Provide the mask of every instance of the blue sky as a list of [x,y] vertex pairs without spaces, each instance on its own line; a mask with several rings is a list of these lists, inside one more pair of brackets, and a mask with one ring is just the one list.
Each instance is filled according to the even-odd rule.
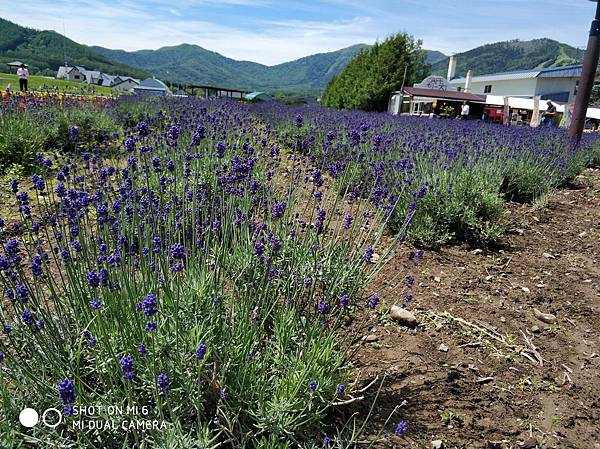
[[309,1],[247,0],[113,0],[100,2],[91,0],[1,0],[0,16],[20,24],[40,29],[52,29],[62,33],[64,24],[66,35],[80,43],[130,50],[150,48],[187,43],[194,43],[232,58],[255,61],[270,65],[299,58],[306,55],[334,50],[358,43],[371,43],[397,31],[406,31],[423,40],[423,47],[448,53],[464,51],[482,44],[517,38],[524,39],[548,37],[581,47],[585,45],[590,24],[596,4],[586,0],[322,0]]

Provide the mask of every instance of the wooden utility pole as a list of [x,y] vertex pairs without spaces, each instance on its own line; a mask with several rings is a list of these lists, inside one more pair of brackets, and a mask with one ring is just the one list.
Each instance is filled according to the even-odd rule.
[[596,15],[591,27],[586,51],[584,57],[582,72],[578,89],[573,116],[569,130],[570,137],[579,143],[583,132],[588,108],[600,56],[600,0],[589,0],[597,3],[596,11]]

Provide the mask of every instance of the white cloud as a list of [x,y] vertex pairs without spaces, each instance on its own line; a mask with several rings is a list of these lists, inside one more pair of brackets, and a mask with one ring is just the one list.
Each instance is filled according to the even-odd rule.
[[[67,37],[81,43],[128,50],[151,49],[184,43],[196,44],[232,58],[274,64],[299,58],[314,53],[330,51],[359,43],[371,43],[395,32],[405,30],[424,40],[424,47],[449,53],[464,51],[484,43],[517,38],[551,37],[574,45],[582,45],[586,42],[593,3],[580,0],[488,0],[443,2],[414,0],[320,0],[300,2],[284,2],[276,0],[161,0],[115,0],[108,2],[89,0],[31,0],[27,2],[2,2],[2,17],[26,26],[63,32],[63,20]],[[579,18],[561,22],[554,19],[567,9],[576,11]],[[544,10],[545,15],[537,12],[544,5],[552,5]],[[320,17],[338,17],[324,21]]]
[[[137,2],[123,1],[117,6],[102,5],[90,0],[80,0],[78,4],[62,1],[53,2],[53,18],[48,16],[48,9],[30,4],[16,4],[3,10],[3,16],[20,24],[41,29],[53,29],[62,34],[64,20],[66,36],[80,43],[127,50],[151,49],[184,43],[193,43],[235,59],[255,61],[271,65],[299,58],[314,53],[332,51],[361,42],[367,42],[375,40],[367,30],[372,26],[371,18],[359,17],[345,21],[322,22],[293,20],[287,21],[257,21],[250,19],[260,30],[252,31],[202,20],[193,20],[186,18],[185,8],[179,3],[168,10],[169,15],[165,17],[165,9],[157,7],[154,11],[140,8]],[[230,4],[255,4],[256,0],[226,0]],[[195,3],[207,3],[207,0],[186,0]]]

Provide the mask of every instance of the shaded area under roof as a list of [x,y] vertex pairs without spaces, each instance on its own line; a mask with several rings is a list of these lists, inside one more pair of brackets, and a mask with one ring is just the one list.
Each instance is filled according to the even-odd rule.
[[402,92],[407,95],[420,97],[432,98],[455,101],[463,101],[485,103],[486,99],[486,95],[481,95],[464,92],[447,91],[443,90],[421,88],[409,87],[405,87]]

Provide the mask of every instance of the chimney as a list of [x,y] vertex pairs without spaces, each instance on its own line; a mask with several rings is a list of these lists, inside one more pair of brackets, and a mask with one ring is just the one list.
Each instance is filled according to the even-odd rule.
[[452,80],[455,76],[457,63],[455,54],[453,54],[449,57],[448,72],[447,77],[448,81]]
[[469,92],[473,76],[472,74],[472,70],[468,70],[468,71],[466,76],[464,92]]

